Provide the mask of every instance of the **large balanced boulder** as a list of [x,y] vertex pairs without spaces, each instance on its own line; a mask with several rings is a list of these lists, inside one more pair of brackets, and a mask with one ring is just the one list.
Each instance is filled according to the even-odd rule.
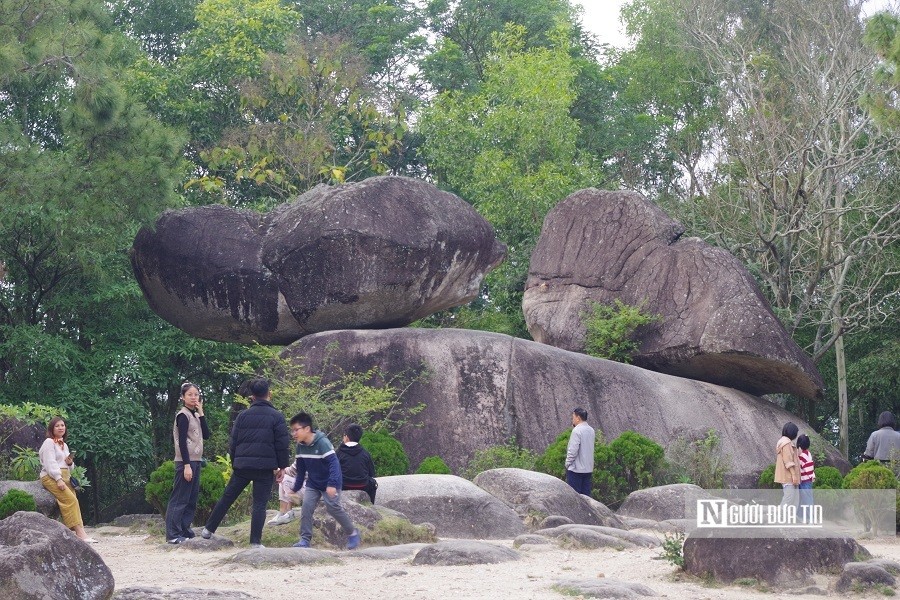
[[506,248],[496,240],[491,226],[463,200],[424,181],[399,177],[376,177],[357,183],[331,187],[322,185],[264,215],[220,206],[196,207],[164,212],[153,228],[142,228],[134,241],[131,257],[134,273],[151,308],[164,319],[195,337],[241,343],[287,344],[309,333],[341,328],[377,328],[401,326],[441,310],[470,302],[477,294],[483,276],[503,260]]
[[624,524],[611,510],[601,503],[578,493],[562,480],[547,474],[521,469],[501,468],[485,471],[476,476],[473,482],[479,487],[501,500],[515,510],[522,518],[539,516],[543,518],[553,515],[568,518],[570,523],[606,526],[624,528]]
[[451,475],[405,475],[380,477],[377,499],[379,504],[402,513],[413,523],[430,523],[435,525],[437,537],[479,539],[511,539],[525,532],[524,525],[516,513],[502,502],[467,480]]
[[[572,408],[580,404],[589,412],[589,421],[608,441],[628,430],[635,431],[666,447],[680,437],[705,436],[707,431],[715,428],[732,463],[727,484],[754,488],[759,473],[773,462],[774,446],[786,421],[795,421],[815,439],[812,429],[790,413],[769,402],[736,390],[676,377],[504,335],[470,330],[407,328],[377,331],[361,330],[326,332],[306,337],[286,348],[282,355],[305,366],[308,373],[320,374],[330,365],[346,372],[364,372],[378,366],[388,377],[417,369],[425,362],[431,377],[410,384],[401,401],[407,407],[425,406],[411,421],[422,426],[404,427],[398,435],[414,465],[429,456],[439,455],[453,470],[465,466],[476,451],[514,439],[524,447],[541,452],[570,425]],[[847,470],[849,465],[831,445],[819,440],[828,453],[825,463]]]
[[656,323],[639,328],[635,335],[640,347],[633,364],[652,370],[738,389],[757,395],[784,391],[811,399],[822,396],[823,380],[807,355],[796,344],[778,320],[749,272],[735,257],[696,238],[683,239],[684,227],[638,193],[603,191],[591,188],[574,193],[556,206],[547,216],[532,258],[522,306],[530,334],[537,341],[580,353],[585,347],[584,315],[593,303],[611,305],[617,300],[660,317]]
[[689,573],[701,577],[712,577],[717,581],[729,583],[739,579],[750,578],[776,585],[781,585],[801,582],[811,574],[840,571],[845,564],[871,557],[869,552],[850,537],[829,537],[825,535],[818,537],[808,529],[801,538],[785,530],[774,529],[764,533],[756,531],[753,536],[715,537],[698,530],[688,535],[683,546],[684,570]]
[[0,598],[7,600],[43,600],[47,598],[75,598],[89,600],[110,598],[114,590],[113,574],[99,555],[90,545],[80,540],[62,524],[35,512],[18,512],[0,521]]

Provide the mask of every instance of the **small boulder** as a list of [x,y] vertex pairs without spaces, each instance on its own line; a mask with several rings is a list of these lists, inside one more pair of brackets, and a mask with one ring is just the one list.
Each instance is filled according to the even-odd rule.
[[195,531],[195,537],[186,540],[180,544],[176,545],[165,544],[166,549],[182,549],[206,552],[210,552],[233,548],[236,546],[231,539],[214,533],[210,539],[204,539],[199,535],[199,531]]
[[[314,513],[313,522],[314,530],[321,531],[327,542],[341,550],[346,547],[348,534],[334,518],[328,514],[324,502],[320,502]],[[347,498],[341,493],[341,504],[355,526],[371,530],[382,518],[381,514],[370,505],[363,505]],[[363,533],[363,543],[366,537]]]
[[551,515],[544,518],[539,525],[539,529],[546,529],[573,523],[572,519],[564,516],[558,515]]
[[606,578],[591,580],[569,578],[556,580],[552,588],[565,595],[589,598],[616,599],[622,599],[626,600],[647,597],[654,597],[658,594],[646,585]]
[[429,545],[419,551],[415,556],[412,565],[429,565],[448,566],[486,564],[491,564],[519,560],[520,556],[515,550],[501,546],[473,540],[451,540]]
[[894,587],[896,583],[896,577],[882,566],[865,562],[850,562],[845,565],[836,585],[837,590],[842,592],[861,587],[887,586]]
[[571,536],[571,532],[576,531],[589,531],[619,539],[629,544],[647,548],[654,548],[660,545],[659,540],[650,536],[636,532],[628,531],[616,528],[601,526],[573,524],[569,525],[564,525],[549,529],[536,530],[535,534],[556,538]]
[[391,546],[383,546],[366,548],[352,552],[352,556],[379,560],[392,560],[410,558],[427,545],[423,543],[410,543]]
[[[809,533],[802,538],[793,537],[788,531],[769,530],[771,537],[710,537],[698,530],[687,536],[683,545],[684,568],[686,572],[701,577],[713,576],[717,581],[729,583],[737,579],[752,578],[774,585],[801,582],[804,577],[813,573],[832,572],[862,557],[869,558],[870,554],[851,537],[815,537]],[[802,553],[796,550],[802,546]]]
[[178,600],[256,600],[257,597],[240,591],[208,589],[189,587],[180,587],[175,591],[163,590],[157,587],[143,586],[131,586],[116,591],[115,600],[170,600],[177,596]]
[[524,545],[550,545],[550,539],[545,536],[536,534],[525,534],[518,536],[514,539],[513,543],[514,549]]
[[695,505],[697,498],[711,498],[712,496],[701,487],[691,484],[669,484],[671,485],[658,486],[637,490],[629,494],[616,513],[621,517],[629,517],[659,521],[664,521],[672,519],[686,519],[686,502],[691,502],[691,506]]
[[573,523],[622,527],[622,522],[613,512],[600,502],[578,493],[563,481],[548,474],[516,468],[502,468],[485,471],[476,476],[473,482],[479,487],[501,500],[516,511],[523,518],[536,513],[541,516],[556,515],[569,519]]
[[436,535],[442,537],[476,539],[509,539],[525,532],[524,525],[516,513],[502,502],[469,481],[452,475],[429,475],[380,476],[377,500],[379,504],[401,512],[407,516],[411,522],[416,524],[430,522],[436,527]]
[[89,545],[80,540],[64,525],[37,512],[18,512],[0,521],[0,598],[7,600],[36,600],[46,598],[75,598],[87,600],[105,600],[112,596],[115,585],[112,573],[98,553]]
[[337,564],[341,562],[334,553],[311,548],[254,548],[239,552],[230,558],[229,562],[256,567],[287,567],[299,565],[330,564]]

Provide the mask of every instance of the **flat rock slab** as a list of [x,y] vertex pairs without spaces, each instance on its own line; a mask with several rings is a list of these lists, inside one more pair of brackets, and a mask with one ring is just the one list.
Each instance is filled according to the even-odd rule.
[[412,557],[420,550],[428,545],[423,543],[410,543],[391,546],[377,547],[371,547],[359,550],[349,551],[345,554],[353,556],[378,560],[391,560]]
[[223,590],[196,588],[181,588],[165,591],[158,587],[132,586],[116,591],[114,600],[171,600],[175,598],[179,600],[256,600],[257,597],[240,591],[232,590]]
[[728,538],[701,537],[696,532],[688,535],[683,545],[684,567],[686,572],[701,577],[711,576],[718,581],[729,583],[737,579],[752,578],[774,585],[802,582],[804,578],[814,573],[834,572],[843,569],[844,565],[872,556],[855,539],[844,537],[812,537],[808,531],[804,538],[794,537],[786,530],[772,530],[778,532],[767,538],[734,537]]
[[582,317],[593,302],[611,306],[616,300],[662,317],[659,321],[639,328],[634,334],[640,349],[633,359],[635,366],[739,389],[755,395],[785,392],[808,398],[821,398],[824,382],[809,357],[796,344],[771,309],[750,272],[732,254],[696,238],[682,238],[684,227],[639,193],[588,188],[571,194],[548,213],[531,259],[522,307],[532,339],[572,351],[584,351],[586,329]]
[[888,586],[893,588],[896,584],[896,577],[882,566],[868,562],[850,562],[845,565],[836,585],[837,591],[846,591],[860,587]]
[[691,484],[672,484],[637,490],[629,494],[616,513],[622,517],[630,517],[660,521],[672,519],[684,519],[686,515],[685,506],[696,506],[696,499],[713,497],[701,487]]
[[231,557],[227,562],[257,567],[275,567],[299,565],[334,564],[342,562],[334,553],[310,548],[257,548],[242,551]]
[[631,599],[657,596],[656,592],[645,585],[641,584],[606,578],[591,580],[572,579],[557,579],[552,588],[566,595],[593,598],[616,599]]
[[28,600],[41,598],[97,600],[106,600],[112,596],[115,585],[112,572],[91,545],[80,540],[60,522],[50,519],[39,513],[20,511],[0,521],[0,598],[14,600]]
[[656,531],[663,533],[676,533],[685,531],[685,525],[668,520],[664,521],[658,521],[650,519],[645,519],[620,516],[623,522],[631,529],[644,529]]
[[176,545],[170,544],[164,544],[169,549],[180,549],[205,552],[217,551],[220,550],[234,548],[236,543],[225,537],[214,534],[209,540],[200,537],[199,532],[195,537]]
[[461,565],[490,564],[519,560],[520,556],[518,552],[509,548],[484,542],[465,540],[451,540],[429,545],[419,551],[415,556],[412,564],[419,565],[454,566]]
[[545,536],[537,534],[523,534],[515,538],[512,545],[517,548],[523,545],[547,545],[551,544],[551,540]]
[[633,545],[648,548],[654,548],[660,546],[660,541],[655,538],[645,534],[624,530],[602,526],[594,526],[586,525],[573,524],[569,525],[562,525],[554,528],[538,530],[534,534],[557,538],[571,535],[572,531],[589,531],[618,539]]
[[333,329],[400,327],[441,310],[468,303],[477,296],[483,276],[502,262],[507,248],[496,239],[491,225],[465,201],[422,180],[385,176],[333,187],[321,185],[265,214],[217,205],[187,208],[163,212],[153,227],[144,227],[137,235],[130,253],[134,274],[150,307],[165,320],[195,337],[241,343],[286,344],[311,333]]

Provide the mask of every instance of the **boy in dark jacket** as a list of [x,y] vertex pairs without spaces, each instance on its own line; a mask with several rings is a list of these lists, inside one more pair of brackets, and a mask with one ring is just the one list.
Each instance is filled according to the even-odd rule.
[[298,492],[306,477],[306,485],[303,496],[301,515],[300,539],[293,547],[309,548],[313,532],[313,515],[320,499],[324,501],[327,511],[341,526],[348,535],[347,549],[353,550],[360,544],[360,535],[340,503],[340,491],[342,487],[342,476],[339,462],[332,444],[324,433],[313,429],[313,419],[308,413],[299,413],[290,420],[292,437],[297,442],[296,451],[296,478],[293,491]]
[[341,467],[344,490],[364,490],[368,495],[374,505],[377,486],[375,478],[375,467],[371,456],[359,443],[363,433],[361,426],[354,423],[348,426],[343,437],[343,442],[337,450],[337,456]]

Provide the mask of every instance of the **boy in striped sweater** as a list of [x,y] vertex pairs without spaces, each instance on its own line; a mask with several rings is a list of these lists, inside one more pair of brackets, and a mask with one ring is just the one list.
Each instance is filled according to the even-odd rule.
[[815,478],[814,463],[812,456],[809,450],[810,446],[810,438],[806,435],[801,435],[797,437],[798,457],[798,461],[800,469],[800,478],[799,493],[800,497],[798,514],[800,522],[805,523],[810,522],[813,502],[813,494],[812,489]]

